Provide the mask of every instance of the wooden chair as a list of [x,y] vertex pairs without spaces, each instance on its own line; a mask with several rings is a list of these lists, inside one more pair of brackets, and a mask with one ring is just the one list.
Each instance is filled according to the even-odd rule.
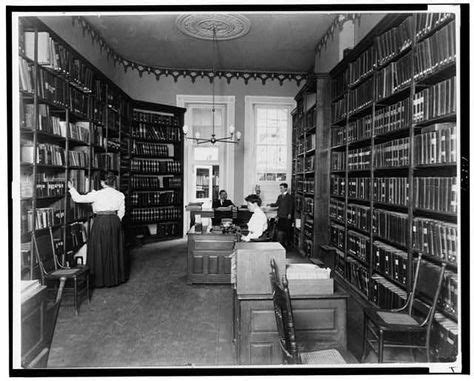
[[43,348],[40,352],[29,364],[25,364],[25,367],[30,368],[46,368],[48,362],[51,345],[53,339],[58,313],[62,298],[63,291],[66,281],[66,277],[61,277],[59,281],[59,287],[56,296],[54,304],[46,308],[44,319],[44,335]]
[[284,364],[345,364],[346,362],[340,352],[336,349],[329,349],[310,352],[300,352],[296,342],[295,328],[290,296],[286,276],[280,278],[278,267],[273,257],[271,260],[271,270],[270,277],[272,289],[272,294],[276,323],[279,335],[279,341],[282,353],[282,359]]
[[54,240],[51,228],[49,228],[49,234],[37,237],[35,234],[33,237],[35,249],[35,253],[39,264],[41,274],[42,284],[47,285],[53,283],[56,289],[59,279],[64,277],[66,280],[66,286],[72,282],[72,286],[74,298],[74,304],[75,314],[78,315],[79,305],[78,297],[85,293],[90,303],[89,278],[90,272],[88,266],[79,266],[70,268],[62,266],[59,262],[56,254]]
[[[412,357],[414,349],[421,349],[425,351],[427,361],[430,362],[430,341],[431,327],[442,285],[446,264],[436,266],[423,261],[421,255],[417,261],[414,279],[413,290],[409,295],[404,306],[398,309],[386,310],[368,307],[364,309],[364,323],[362,360],[366,357],[367,346],[371,348],[377,355],[379,364],[384,361],[384,347],[410,349]],[[420,311],[415,315],[414,300],[428,300],[430,304],[424,316]]]

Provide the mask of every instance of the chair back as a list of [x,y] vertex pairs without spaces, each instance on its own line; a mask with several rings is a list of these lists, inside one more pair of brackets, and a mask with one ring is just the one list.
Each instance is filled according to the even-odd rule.
[[286,276],[281,280],[278,267],[273,257],[270,262],[271,268],[270,278],[272,290],[272,296],[276,321],[279,337],[279,341],[282,352],[283,363],[288,364],[297,364],[299,357],[296,344],[295,330],[291,303]]
[[425,319],[422,324],[430,327],[435,313],[443,282],[446,265],[445,263],[439,266],[428,262],[422,259],[420,254],[416,267],[413,289],[409,303],[409,313],[412,314],[413,310],[413,304],[415,299],[428,302],[429,308],[426,314]]
[[53,237],[51,229],[50,229],[47,234],[43,234],[38,236],[34,233],[33,238],[34,244],[36,257],[40,267],[43,282],[44,284],[44,275],[52,272],[57,270],[56,256]]

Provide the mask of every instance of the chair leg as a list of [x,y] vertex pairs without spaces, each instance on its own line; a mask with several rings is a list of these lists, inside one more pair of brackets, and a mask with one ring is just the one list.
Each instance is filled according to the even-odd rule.
[[366,356],[367,346],[366,342],[368,338],[367,337],[367,318],[365,313],[364,312],[363,329],[363,338],[362,351],[361,362],[363,362],[364,361]]
[[90,289],[89,276],[90,278],[89,274],[87,274],[86,279],[87,296],[88,300],[88,304],[90,304]]
[[427,362],[429,363],[431,359],[430,348],[430,337],[429,333],[427,333],[426,342],[426,352]]
[[384,340],[383,331],[382,329],[379,329],[378,346],[378,361],[379,363],[383,363],[383,344]]
[[75,313],[76,317],[78,315],[77,294],[77,279],[78,278],[74,277],[74,303]]

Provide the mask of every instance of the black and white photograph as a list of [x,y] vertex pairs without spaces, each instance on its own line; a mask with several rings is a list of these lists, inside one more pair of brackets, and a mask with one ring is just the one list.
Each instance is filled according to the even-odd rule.
[[469,3],[235,3],[141,4],[101,2],[74,4],[11,1],[5,8],[6,38],[4,164],[8,169],[8,223],[5,217],[9,310],[9,377],[152,376],[242,376],[430,375],[470,373],[469,120]]

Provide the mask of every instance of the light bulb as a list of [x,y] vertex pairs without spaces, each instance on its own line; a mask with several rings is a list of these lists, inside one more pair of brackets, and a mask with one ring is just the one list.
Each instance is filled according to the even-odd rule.
[[237,131],[236,134],[236,139],[239,140],[240,140],[241,136],[241,132],[239,131]]
[[182,130],[185,135],[187,135],[187,134],[189,131],[189,129],[187,125],[183,125]]
[[235,128],[234,125],[231,124],[229,127],[229,131],[231,135],[232,134],[235,132]]
[[195,133],[195,138],[199,139],[200,137],[200,133],[198,132]]

